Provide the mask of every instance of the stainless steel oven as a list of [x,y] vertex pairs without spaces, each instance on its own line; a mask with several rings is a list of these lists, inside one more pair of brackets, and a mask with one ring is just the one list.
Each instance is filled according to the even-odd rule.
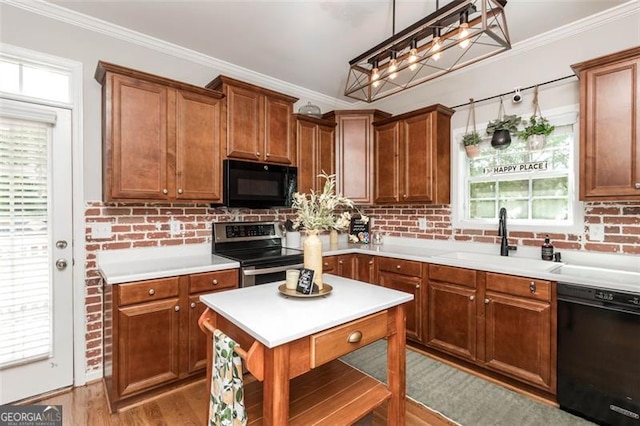
[[558,283],[558,401],[561,408],[602,424],[621,426],[640,426],[640,293],[562,283]]
[[279,222],[226,222],[212,224],[212,253],[235,260],[240,263],[239,281],[241,287],[246,287],[280,281],[285,281],[286,269],[300,269],[303,265],[303,253],[299,250],[288,248],[282,246],[282,230]]

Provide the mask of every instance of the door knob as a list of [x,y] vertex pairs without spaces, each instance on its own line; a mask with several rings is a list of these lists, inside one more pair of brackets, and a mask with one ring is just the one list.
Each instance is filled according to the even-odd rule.
[[67,260],[65,259],[59,258],[61,259],[56,260],[55,264],[57,269],[60,270],[65,270],[68,265]]

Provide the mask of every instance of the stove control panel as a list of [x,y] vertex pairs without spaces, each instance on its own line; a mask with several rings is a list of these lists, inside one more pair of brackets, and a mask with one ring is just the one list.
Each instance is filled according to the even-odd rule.
[[243,224],[241,225],[227,225],[225,234],[227,239],[241,238],[250,237],[276,236],[275,228],[274,224]]
[[271,222],[217,222],[212,223],[213,241],[214,245],[218,243],[248,243],[255,242],[258,244],[265,243],[269,240],[279,244],[283,234],[280,222]]

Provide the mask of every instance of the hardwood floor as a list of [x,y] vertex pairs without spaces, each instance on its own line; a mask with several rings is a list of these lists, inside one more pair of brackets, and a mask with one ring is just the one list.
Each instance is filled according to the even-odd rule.
[[[201,426],[207,424],[208,400],[207,389],[205,381],[201,380],[166,393],[153,399],[148,400],[115,414],[110,414],[102,382],[96,382],[61,393],[32,403],[63,406],[63,425],[112,426],[140,426],[153,425],[182,426],[194,425]],[[451,426],[455,424],[411,400],[407,400],[407,426]],[[375,426],[386,425],[386,404],[355,424],[359,426]]]

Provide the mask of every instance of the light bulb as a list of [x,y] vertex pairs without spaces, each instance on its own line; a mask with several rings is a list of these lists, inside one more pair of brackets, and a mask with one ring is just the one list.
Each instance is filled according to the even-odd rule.
[[372,86],[375,88],[379,86],[380,82],[379,80],[375,80],[374,82],[373,80]]
[[416,48],[412,48],[409,52],[408,62],[411,63],[415,63],[417,60],[418,59],[417,54],[417,50]]
[[395,72],[394,72],[389,75],[389,79],[393,80],[394,79],[397,77],[397,73]]
[[467,38],[469,34],[468,25],[468,23],[464,22],[460,24],[460,28],[459,39],[462,41],[458,44],[460,48],[466,48],[470,45],[470,40]]
[[378,80],[380,77],[380,76],[378,68],[373,68],[371,76],[371,80],[374,81]]
[[[397,69],[397,63],[396,59],[391,59],[389,67],[389,69],[388,69],[390,73],[395,73],[395,72]],[[395,77],[390,77],[393,78]]]
[[441,49],[440,37],[436,37],[433,39],[433,43],[432,50],[435,53],[431,56],[435,60],[433,61],[438,61],[440,59],[441,55],[440,49]]

